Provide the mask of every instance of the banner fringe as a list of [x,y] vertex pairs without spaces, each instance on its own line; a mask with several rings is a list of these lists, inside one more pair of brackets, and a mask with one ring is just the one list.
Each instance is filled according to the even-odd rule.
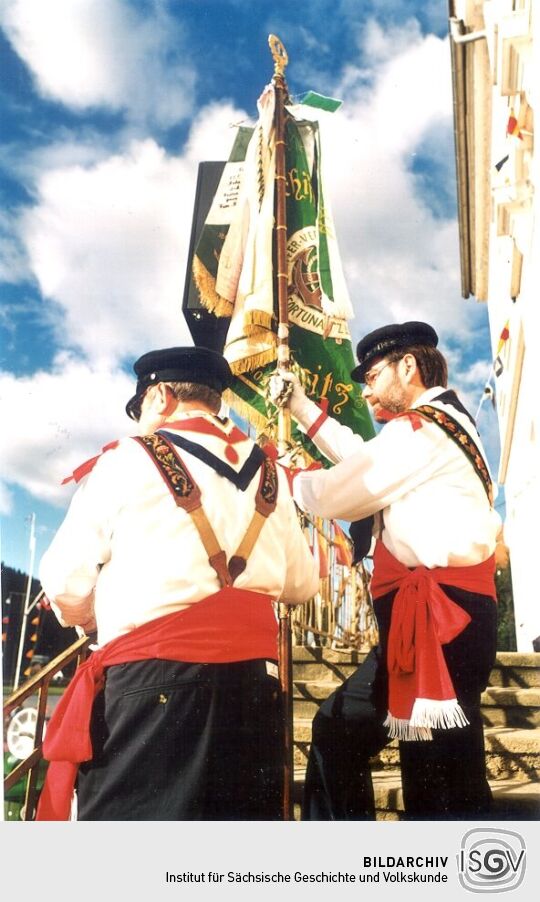
[[261,414],[252,406],[238,395],[231,389],[227,389],[223,394],[223,399],[225,403],[234,409],[239,416],[254,426],[258,433],[264,432],[267,422],[267,418]]
[[234,307],[233,303],[224,298],[215,291],[215,278],[197,256],[193,256],[192,270],[193,278],[198,292],[201,303],[208,311],[219,317],[231,317],[233,312]]
[[234,375],[243,374],[259,367],[263,367],[276,360],[276,352],[275,348],[270,348],[255,354],[246,356],[239,360],[233,362],[229,361],[230,367]]
[[244,319],[244,332],[246,336],[256,335],[266,331],[272,331],[272,326],[275,319],[273,315],[261,310],[254,310],[246,313]]

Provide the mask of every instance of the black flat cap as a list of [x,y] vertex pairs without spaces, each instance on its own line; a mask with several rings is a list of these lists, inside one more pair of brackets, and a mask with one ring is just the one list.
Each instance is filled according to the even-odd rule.
[[144,394],[151,385],[161,382],[191,382],[207,386],[221,393],[231,385],[233,376],[227,360],[220,354],[207,348],[206,347],[176,347],[151,351],[143,355],[135,362],[133,369],[138,378],[135,394],[126,405],[126,413],[133,419],[138,420],[140,416],[140,408]]
[[374,330],[361,339],[357,346],[357,356],[359,365],[352,371],[351,376],[355,381],[362,382],[371,364],[376,358],[383,357],[392,351],[415,346],[421,346],[436,347],[438,343],[438,335],[428,323],[412,321],[401,324],[391,324]]

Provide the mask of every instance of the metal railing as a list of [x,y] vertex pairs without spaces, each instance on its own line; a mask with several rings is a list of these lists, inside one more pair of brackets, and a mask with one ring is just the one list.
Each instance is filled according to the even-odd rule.
[[318,518],[312,519],[304,515],[304,521],[310,544],[319,560],[322,572],[318,593],[306,604],[293,607],[291,614],[292,641],[297,646],[323,646],[342,649],[367,650],[378,642],[378,633],[369,588],[370,575],[363,562],[352,564],[353,551],[352,542],[342,532],[338,533],[333,522]]
[[11,715],[30,696],[37,695],[37,718],[33,743],[33,749],[4,779],[4,798],[20,779],[27,778],[24,802],[21,814],[21,820],[34,820],[37,799],[39,769],[42,759],[42,745],[46,718],[50,684],[54,676],[74,661],[78,667],[86,658],[91,640],[88,636],[82,636],[8,697],[3,707],[5,729]]
[[318,646],[366,651],[378,642],[378,632],[368,587],[369,576],[362,564],[349,568],[335,568],[342,571],[325,580],[321,580],[321,589],[307,604],[295,606],[291,613],[291,624],[293,644],[300,646]]

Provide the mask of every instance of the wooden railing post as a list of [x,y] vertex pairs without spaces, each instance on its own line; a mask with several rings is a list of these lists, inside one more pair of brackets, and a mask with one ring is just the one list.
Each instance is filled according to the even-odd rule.
[[78,667],[85,659],[92,640],[88,636],[83,636],[65,650],[25,683],[14,691],[6,700],[3,707],[4,720],[29,697],[37,693],[38,697],[37,718],[34,739],[34,747],[31,753],[16,766],[4,779],[4,796],[22,778],[27,777],[24,802],[22,812],[22,820],[33,820],[35,816],[38,788],[39,769],[42,759],[42,746],[50,684],[53,677],[73,661],[77,662]]

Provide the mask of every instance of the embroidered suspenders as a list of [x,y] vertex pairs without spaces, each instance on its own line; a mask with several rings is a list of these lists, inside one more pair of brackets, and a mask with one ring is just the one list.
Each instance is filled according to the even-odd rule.
[[413,415],[417,414],[440,426],[448,436],[459,446],[473,466],[482,483],[487,495],[490,505],[493,505],[493,489],[492,482],[483,457],[472,438],[459,422],[446,412],[427,404],[412,409],[405,415]]
[[255,511],[247,530],[236,552],[228,562],[202,506],[200,489],[182,460],[169,441],[159,434],[134,438],[147,452],[161,474],[177,505],[189,514],[198,532],[207,554],[209,562],[217,574],[221,587],[230,586],[243,571],[266,519],[276,507],[278,486],[277,473],[274,462],[264,455],[261,465],[261,474],[255,500]]

